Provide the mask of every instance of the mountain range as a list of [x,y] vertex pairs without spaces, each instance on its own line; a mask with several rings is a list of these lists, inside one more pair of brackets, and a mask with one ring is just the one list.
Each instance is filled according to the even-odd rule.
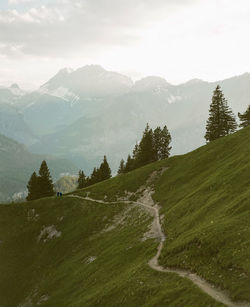
[[245,111],[250,101],[250,74],[248,73],[217,82],[208,82],[197,79],[178,85],[172,85],[162,78],[155,76],[150,76],[134,82],[129,78],[121,74],[108,71],[97,65],[89,65],[76,70],[64,69],[60,71],[37,90],[31,93],[25,93],[15,85],[7,89],[2,88],[0,92],[0,133],[12,138],[24,144],[34,153],[52,154],[59,157],[69,159],[79,167],[83,168],[87,173],[100,162],[104,154],[107,155],[114,173],[121,158],[125,158],[139,139],[147,122],[154,128],[158,125],[167,125],[172,136],[172,154],[182,154],[190,151],[204,144],[205,126],[212,95],[217,83],[221,86],[227,100],[235,113]]

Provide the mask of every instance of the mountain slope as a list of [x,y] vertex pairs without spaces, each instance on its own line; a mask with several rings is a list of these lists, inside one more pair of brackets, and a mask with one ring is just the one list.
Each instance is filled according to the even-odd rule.
[[131,79],[118,73],[108,71],[97,65],[89,65],[75,70],[63,69],[42,86],[38,90],[23,97],[19,104],[20,110],[24,115],[24,119],[32,128],[36,132],[42,135],[57,131],[73,122],[83,116],[98,115],[102,113],[103,109],[110,105],[113,101],[115,97],[123,94],[129,91],[133,84]]
[[0,101],[0,134],[2,134],[6,136],[14,139],[19,142],[29,145],[38,141],[38,139],[30,128],[25,121],[23,116],[18,110],[16,107],[8,103],[1,103]]
[[131,172],[75,192],[73,196],[89,197],[106,200],[105,204],[70,196],[59,198],[49,198],[22,204],[0,207],[0,248],[0,294],[3,306],[23,306],[40,304],[44,306],[207,306],[222,306],[187,280],[172,273],[164,273],[153,271],[148,265],[148,261],[155,255],[159,241],[152,237],[152,218],[141,206],[123,201],[128,199],[143,202],[142,196],[149,187],[155,190],[153,197],[161,209],[161,220],[166,237],[160,259],[162,266],[178,267],[193,271],[221,289],[225,289],[234,300],[250,302],[249,291],[250,254],[249,241],[250,231],[249,224],[250,212],[249,207],[250,127],[227,137],[220,139],[183,156],[177,156],[151,164]]
[[167,235],[163,250],[160,256],[160,264],[164,266],[177,267],[193,271],[213,284],[229,292],[231,297],[235,300],[250,301],[249,289],[250,285],[250,250],[249,245],[250,229],[249,225],[250,213],[249,207],[250,191],[250,181],[249,177],[250,167],[250,126],[232,135],[217,140],[190,153],[182,156],[176,156],[169,159],[152,164],[124,175],[118,176],[112,180],[96,185],[85,190],[76,192],[77,195],[86,195],[86,191],[90,192],[89,196],[95,198],[104,198],[114,200],[118,196],[124,196],[131,194],[132,199],[138,198],[138,193],[134,194],[153,171],[165,167],[166,171],[154,185],[155,193],[152,198],[161,205],[161,214],[164,214],[163,226],[164,232]]
[[76,170],[75,166],[71,163],[66,160],[55,158],[49,156],[43,155],[36,155],[29,152],[24,145],[22,145],[0,134],[0,183],[1,181],[0,190],[0,200],[1,202],[12,199],[13,194],[25,191],[27,183],[31,175],[35,170],[39,169],[41,163],[43,159],[47,160],[52,175],[54,179],[58,178],[61,173],[71,172],[75,172]]
[[178,277],[173,274],[162,274],[149,268],[147,262],[155,253],[157,242],[152,239],[145,239],[145,233],[150,225],[152,218],[143,210],[139,207],[119,203],[106,205],[66,197],[61,199],[51,198],[23,204],[0,207],[0,237],[1,243],[0,264],[0,291],[2,307],[23,306],[101,306],[178,306],[182,305],[191,306],[222,306],[196,287],[189,281]]

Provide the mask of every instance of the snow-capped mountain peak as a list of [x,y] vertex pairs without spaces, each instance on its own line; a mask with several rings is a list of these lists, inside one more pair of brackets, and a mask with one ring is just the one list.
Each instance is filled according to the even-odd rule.
[[23,96],[27,93],[23,90],[19,88],[21,87],[19,87],[18,84],[15,83],[13,84],[8,88],[14,96]]

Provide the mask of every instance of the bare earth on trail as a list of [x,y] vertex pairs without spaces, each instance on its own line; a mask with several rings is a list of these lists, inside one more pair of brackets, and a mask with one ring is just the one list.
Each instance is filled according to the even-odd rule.
[[179,275],[180,277],[187,278],[193,282],[197,286],[207,294],[213,298],[217,301],[231,307],[250,307],[250,303],[244,302],[233,302],[227,294],[226,292],[216,288],[211,284],[191,271],[171,268],[164,268],[158,264],[159,259],[164,243],[166,237],[163,232],[161,225],[161,219],[159,215],[159,208],[158,204],[155,204],[152,198],[154,191],[149,185],[156,179],[157,175],[161,175],[166,169],[162,169],[160,173],[155,171],[150,177],[147,182],[147,186],[143,186],[137,191],[141,193],[141,197],[136,201],[123,200],[114,202],[108,202],[101,200],[96,200],[89,197],[83,197],[75,195],[69,195],[69,197],[74,197],[103,204],[120,203],[125,203],[129,204],[138,205],[142,207],[151,213],[154,217],[151,228],[148,234],[145,234],[145,238],[158,238],[160,241],[159,245],[157,249],[157,253],[148,263],[151,268],[157,271],[165,273],[174,273]]

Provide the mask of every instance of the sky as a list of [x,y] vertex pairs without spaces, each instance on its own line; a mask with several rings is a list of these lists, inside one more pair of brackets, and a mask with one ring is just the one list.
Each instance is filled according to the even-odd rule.
[[250,0],[109,0],[0,0],[0,85],[9,85],[14,82],[26,89],[35,89],[44,83],[61,69],[65,67],[76,68],[91,64],[98,64],[109,70],[116,71],[127,75],[135,80],[150,75],[155,75],[163,77],[169,82],[175,84],[182,83],[194,78],[212,81],[224,79],[250,71]]

